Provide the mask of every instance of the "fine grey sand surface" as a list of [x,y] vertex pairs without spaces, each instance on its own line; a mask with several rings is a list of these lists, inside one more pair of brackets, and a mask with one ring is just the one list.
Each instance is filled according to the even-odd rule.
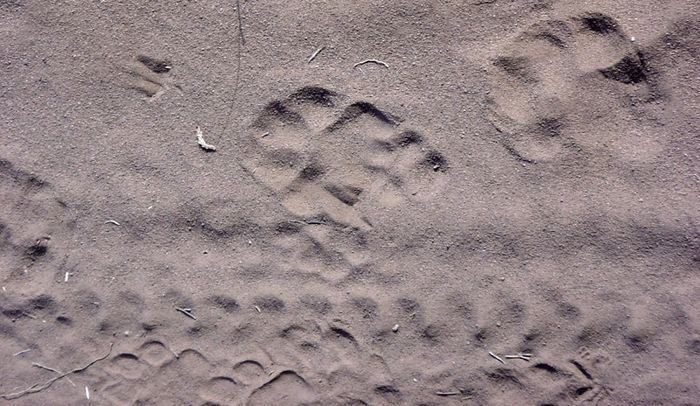
[[[458,1],[372,0],[363,1],[239,0],[116,1],[0,0],[0,404],[123,405],[700,405],[700,139],[700,1],[650,1],[478,0]],[[206,147],[198,146],[197,127]]]

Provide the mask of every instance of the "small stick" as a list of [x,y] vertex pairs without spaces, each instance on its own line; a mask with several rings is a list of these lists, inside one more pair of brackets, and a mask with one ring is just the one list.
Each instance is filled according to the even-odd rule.
[[258,313],[262,313],[261,312],[260,306],[259,308],[257,305],[255,306],[254,307]]
[[204,140],[202,131],[201,131],[200,127],[197,127],[196,132],[198,143],[201,148],[206,151],[216,151],[217,148],[213,145],[209,144]]
[[505,361],[493,352],[489,351],[489,355],[503,364],[505,364]]
[[309,57],[308,62],[309,63],[310,63],[316,58],[319,53],[325,49],[325,46],[321,46]]
[[270,133],[268,132],[266,132],[262,134],[261,137],[262,138],[264,138],[270,135]]
[[14,356],[18,356],[20,355],[31,351],[31,349],[27,349],[20,351],[12,355]]
[[526,361],[530,361],[532,354],[522,353],[521,354],[511,355],[506,355],[505,358],[508,359],[521,359]]
[[[41,364],[34,362],[33,361],[32,366],[33,366],[50,371],[59,374],[59,375],[64,373],[58,370]],[[74,382],[68,377],[65,379],[75,387],[76,386]]]
[[355,68],[364,64],[371,63],[382,65],[388,69],[389,68],[388,64],[382,61],[375,59],[367,59],[365,60],[364,60],[355,64],[354,67]]
[[90,394],[88,386],[85,386],[85,391],[86,399],[89,400],[90,400]]
[[58,370],[41,364],[34,362],[30,365],[43,369],[60,374],[64,373]]
[[440,396],[454,396],[463,394],[459,391],[439,391],[435,392],[435,395]]
[[0,395],[0,398],[7,400],[17,399],[28,394],[40,392],[50,387],[53,383],[70,375],[75,373],[82,372],[94,364],[107,358],[111,355],[112,350],[114,343],[110,343],[109,350],[105,355],[95,359],[82,367],[76,368],[65,373],[59,375],[49,380],[42,384],[41,383],[37,383],[19,392],[3,394]]
[[169,350],[175,357],[177,359],[179,359],[179,354],[172,349],[171,347],[167,346],[164,347]]
[[175,309],[180,312],[191,318],[195,320],[197,320],[197,318],[192,313],[192,309],[190,308],[184,308],[176,307]]
[[120,226],[120,223],[116,222],[118,221],[112,220],[108,220],[103,224],[113,224],[117,226]]
[[307,220],[303,221],[297,220],[290,220],[293,222],[301,224],[314,225],[325,225],[326,223],[322,221],[318,220]]
[[69,272],[65,272],[64,281],[65,282],[67,283],[69,278],[70,274]]

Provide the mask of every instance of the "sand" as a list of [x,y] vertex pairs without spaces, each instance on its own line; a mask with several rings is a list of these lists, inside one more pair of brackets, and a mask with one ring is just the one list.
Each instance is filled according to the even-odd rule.
[[[283,405],[700,405],[700,233],[699,176],[700,2],[690,0],[650,1],[481,0],[457,1],[374,0],[360,1],[72,1],[0,0],[0,404]],[[197,127],[215,152],[198,145]]]

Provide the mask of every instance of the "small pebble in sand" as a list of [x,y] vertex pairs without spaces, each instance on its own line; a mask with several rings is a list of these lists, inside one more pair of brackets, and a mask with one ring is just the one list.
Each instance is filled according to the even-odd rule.
[[500,277],[499,280],[503,282],[504,280],[505,282],[505,277]]
[[397,333],[399,329],[399,324],[395,324],[392,328],[392,331],[395,333]]

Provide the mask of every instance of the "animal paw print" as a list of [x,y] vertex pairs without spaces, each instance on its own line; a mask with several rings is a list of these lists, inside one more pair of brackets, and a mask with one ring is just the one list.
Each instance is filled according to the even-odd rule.
[[645,61],[645,56],[624,33],[620,25],[611,17],[597,13],[588,13],[563,20],[548,20],[532,25],[501,50],[490,67],[491,91],[489,95],[493,123],[500,135],[502,145],[517,160],[528,164],[557,161],[565,157],[585,157],[594,148],[604,148],[613,136],[600,132],[595,120],[606,118],[619,122],[632,112],[630,100],[648,101],[657,95],[652,73]]
[[578,354],[579,358],[569,360],[570,364],[575,368],[577,373],[584,378],[585,385],[578,388],[575,393],[578,401],[582,403],[598,404],[610,396],[612,389],[604,383],[601,377],[604,368],[611,364],[611,360],[607,355],[589,350],[586,346],[579,348]]
[[51,283],[52,274],[46,273],[32,272],[33,268],[45,267],[49,264],[60,268],[65,258],[55,248],[55,241],[61,238],[61,234],[72,229],[74,223],[67,205],[55,194],[52,186],[44,180],[15,166],[11,161],[0,158],[0,185],[3,191],[3,203],[0,207],[0,252],[9,251],[11,255],[0,256],[0,285],[7,287],[18,281],[32,280],[33,286]]
[[580,359],[584,362],[591,368],[595,370],[599,371],[610,365],[611,361],[610,357],[603,353],[592,351],[584,346],[579,349],[578,353]]
[[546,403],[581,404],[592,404],[596,405],[606,401],[614,390],[605,384],[604,374],[605,369],[610,363],[610,358],[601,353],[592,351],[584,346],[577,352],[577,356],[563,363],[549,359],[547,356],[539,357],[535,363],[529,367],[530,372],[537,377],[536,382],[547,381],[546,389],[542,391],[542,402]]
[[133,60],[127,61],[122,68],[130,75],[126,81],[126,87],[134,89],[144,94],[151,100],[156,100],[164,93],[171,88],[181,91],[181,87],[166,75],[172,68],[170,61],[158,59],[143,55],[138,55]]
[[304,87],[283,99],[270,102],[263,110],[252,125],[253,134],[246,146],[248,159],[244,165],[261,182],[279,195],[285,208],[296,216],[307,221],[321,221],[345,228],[367,231],[373,229],[373,220],[366,215],[367,207],[391,207],[409,199],[430,199],[443,184],[448,165],[444,155],[431,148],[424,136],[415,131],[403,128],[399,119],[370,103],[362,101],[349,101],[344,95],[319,87]]

